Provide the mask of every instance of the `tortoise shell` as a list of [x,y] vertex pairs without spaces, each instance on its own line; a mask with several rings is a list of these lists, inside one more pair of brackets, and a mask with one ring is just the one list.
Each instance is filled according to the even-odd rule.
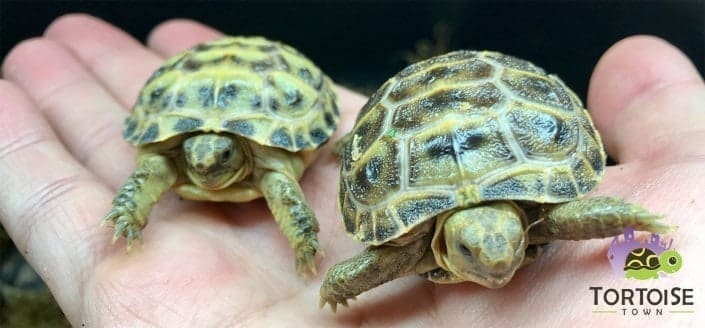
[[646,269],[651,270],[658,269],[660,266],[659,257],[651,250],[647,248],[636,248],[629,253],[625,261],[624,270],[633,270]]
[[358,241],[378,245],[402,236],[416,226],[441,213],[460,207],[469,207],[490,200],[511,200],[550,203],[566,202],[584,196],[601,181],[606,159],[600,138],[587,111],[577,96],[555,75],[549,75],[530,62],[496,52],[456,51],[411,65],[384,83],[373,95],[358,115],[348,143],[342,151],[341,180],[339,186],[339,202],[347,231]]
[[249,139],[259,144],[286,149],[293,152],[316,148],[327,141],[337,126],[339,114],[331,81],[308,59],[296,50],[286,45],[260,37],[227,37],[198,45],[167,60],[163,66],[154,72],[140,93],[132,114],[127,118],[123,135],[132,144],[138,146],[160,142],[181,134],[200,131],[232,133]]

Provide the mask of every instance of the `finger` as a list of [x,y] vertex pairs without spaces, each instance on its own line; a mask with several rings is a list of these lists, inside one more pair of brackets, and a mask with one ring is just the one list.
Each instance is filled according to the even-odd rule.
[[97,255],[107,243],[108,234],[97,227],[97,213],[103,212],[110,199],[110,193],[65,150],[47,123],[28,98],[19,88],[5,80],[0,80],[0,179],[3,183],[0,193],[0,217],[3,225],[18,247],[51,289],[69,318],[78,318],[80,314],[77,305],[82,303],[81,284],[89,279],[96,261]]
[[115,97],[124,108],[131,108],[134,103],[139,91],[153,71],[157,69],[163,61],[161,57],[142,46],[138,41],[119,29],[97,18],[83,14],[70,14],[57,19],[48,27],[45,33],[46,37],[60,43],[72,51],[76,56],[106,87]]
[[590,84],[588,100],[588,107],[593,112],[596,125],[601,132],[608,152],[620,162],[639,160],[649,161],[676,160],[684,157],[703,153],[702,149],[693,143],[683,142],[685,140],[702,140],[705,135],[705,114],[701,109],[705,99],[705,92],[701,78],[693,65],[681,51],[659,38],[647,36],[636,36],[620,41],[608,50],[599,61],[593,73]]
[[352,91],[344,87],[336,85],[335,89],[337,94],[340,107],[340,114],[341,116],[338,127],[333,137],[336,140],[352,130],[357,115],[360,109],[364,106],[368,99],[364,96],[354,91]]
[[169,57],[200,43],[216,39],[222,37],[222,33],[212,28],[195,21],[184,19],[173,19],[157,25],[150,33],[147,39],[147,46],[164,57]]
[[121,178],[127,175],[130,165],[124,165],[125,155],[133,151],[121,138],[122,123],[126,114],[117,101],[101,85],[89,71],[67,50],[56,42],[46,39],[33,39],[22,43],[14,48],[8,55],[4,63],[4,72],[7,78],[24,89],[47,118],[69,150],[76,158],[112,186],[116,186]]

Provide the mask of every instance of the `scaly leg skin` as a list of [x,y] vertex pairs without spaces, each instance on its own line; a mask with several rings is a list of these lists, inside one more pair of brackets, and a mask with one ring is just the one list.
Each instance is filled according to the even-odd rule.
[[347,306],[347,299],[353,299],[361,293],[395,279],[416,272],[415,268],[429,246],[432,234],[428,233],[422,238],[403,246],[371,246],[367,248],[357,256],[336,264],[327,270],[320,291],[320,307],[329,304],[335,313],[338,303]]
[[543,244],[557,239],[568,240],[583,240],[597,238],[603,238],[621,234],[626,227],[631,227],[638,230],[662,233],[669,231],[670,227],[660,222],[661,216],[650,213],[639,205],[628,203],[616,198],[608,197],[598,197],[594,198],[582,199],[558,205],[544,205],[526,214],[530,216],[534,215],[541,221],[535,224],[529,231],[530,244]]
[[296,271],[304,277],[309,272],[316,274],[315,261],[314,257],[317,252],[322,252],[316,234],[319,230],[318,223],[313,212],[306,201],[303,193],[296,180],[280,172],[271,171],[264,174],[261,179],[260,188],[271,211],[282,232],[285,236],[296,253]]
[[123,235],[127,240],[127,250],[129,251],[135,239],[141,241],[141,231],[154,204],[160,198],[163,193],[173,186],[176,181],[177,173],[175,168],[168,158],[159,154],[149,153],[139,154],[137,167],[135,171],[127,180],[113,200],[113,207],[103,220],[103,224],[111,222],[115,230],[112,244]]

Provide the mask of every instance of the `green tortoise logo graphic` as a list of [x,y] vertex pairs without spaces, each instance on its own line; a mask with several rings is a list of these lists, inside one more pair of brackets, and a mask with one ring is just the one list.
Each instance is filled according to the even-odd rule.
[[628,279],[646,280],[651,279],[657,279],[661,276],[665,276],[676,272],[680,270],[683,264],[683,260],[680,254],[671,248],[673,241],[672,239],[667,243],[661,240],[660,236],[653,232],[650,239],[646,241],[636,241],[633,228],[628,228],[624,230],[623,241],[617,235],[613,240],[608,252],[608,258],[615,273]]
[[624,269],[626,278],[632,278],[640,280],[655,279],[659,278],[659,272],[663,272],[669,274],[676,272],[682,267],[682,258],[680,254],[673,250],[665,250],[658,256],[654,251],[648,248],[636,248],[630,252],[626,259]]

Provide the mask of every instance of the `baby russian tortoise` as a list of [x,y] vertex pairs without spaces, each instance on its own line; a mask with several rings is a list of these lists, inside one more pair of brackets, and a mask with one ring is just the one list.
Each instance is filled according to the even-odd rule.
[[299,273],[315,272],[314,255],[321,250],[317,239],[318,223],[303,194],[298,182],[308,164],[315,158],[317,149],[327,141],[337,126],[339,115],[332,83],[311,61],[289,46],[259,37],[226,37],[215,41],[204,43],[171,58],[153,74],[142,90],[132,113],[126,120],[124,134],[126,140],[139,148],[137,168],[119,191],[113,202],[113,207],[104,219],[115,227],[113,242],[121,236],[126,237],[128,250],[133,241],[140,238],[153,204],[171,187],[184,198],[193,200],[243,202],[264,197],[282,231],[296,252],[296,268]]
[[363,292],[404,275],[419,274],[436,283],[474,282],[489,288],[501,288],[511,279],[517,269],[535,260],[547,243],[557,239],[580,240],[618,235],[628,226],[641,230],[664,232],[669,228],[659,222],[659,216],[651,214],[639,206],[608,197],[582,198],[602,180],[606,158],[600,137],[580,100],[559,78],[524,60],[491,51],[456,51],[411,65],[383,84],[373,95],[358,115],[354,128],[338,145],[342,163],[338,202],[347,232],[355,239],[369,245],[361,254],[333,266],[327,271],[320,291],[321,305],[330,304],[333,309]]

